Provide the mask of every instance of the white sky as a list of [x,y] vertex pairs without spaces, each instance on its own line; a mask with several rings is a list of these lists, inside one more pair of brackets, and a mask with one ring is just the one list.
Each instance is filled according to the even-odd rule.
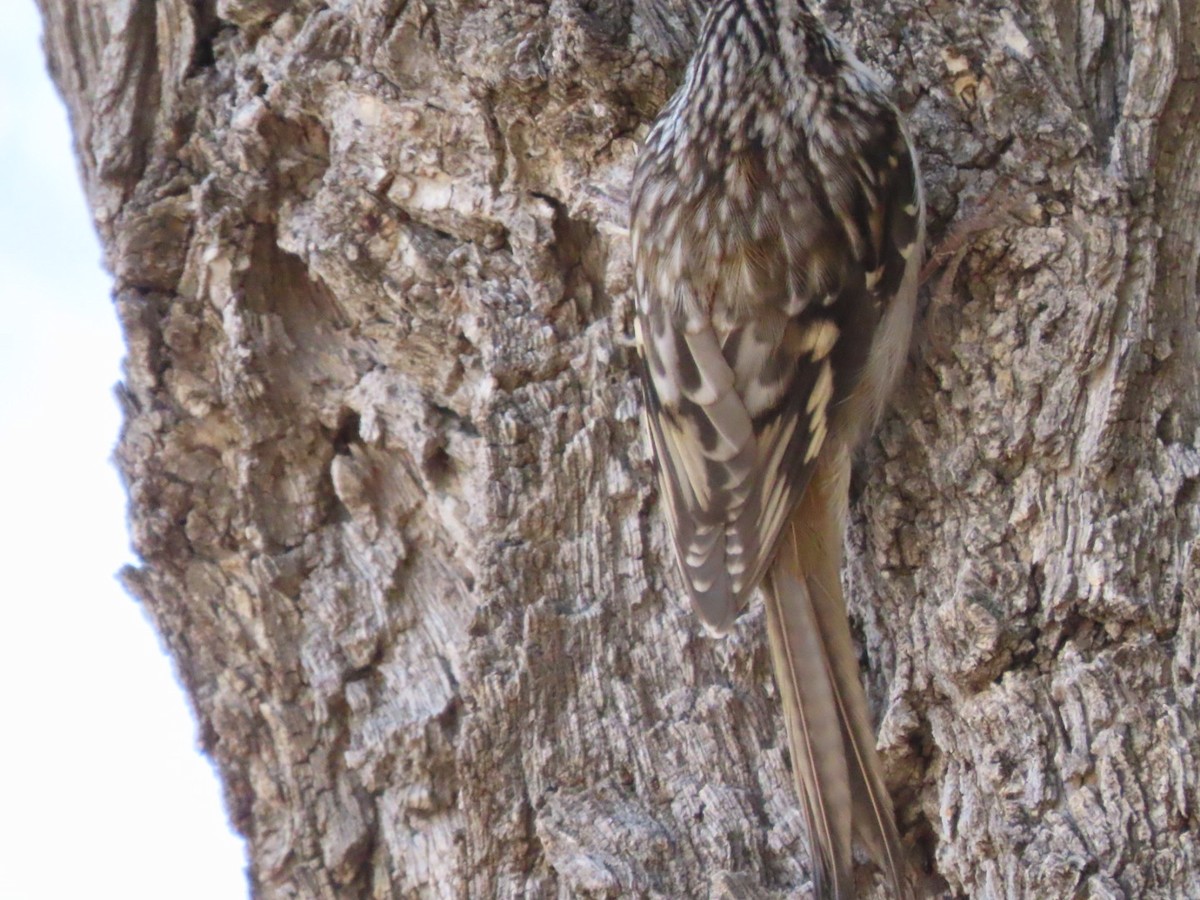
[[195,726],[173,672],[140,608],[123,592],[113,575],[130,557],[125,525],[124,494],[109,459],[120,422],[113,394],[123,350],[99,249],[78,183],[63,106],[45,71],[40,46],[40,20],[31,0],[0,0],[0,572],[0,900],[107,900],[221,900],[246,897],[242,843],[228,831],[217,782],[206,760],[195,752]]

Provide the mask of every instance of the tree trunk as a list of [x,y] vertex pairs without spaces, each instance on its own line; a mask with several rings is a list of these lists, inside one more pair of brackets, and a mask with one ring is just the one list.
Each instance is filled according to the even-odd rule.
[[[132,538],[143,563],[125,574],[172,653],[223,781],[232,822],[249,840],[253,891],[260,897],[784,897],[805,890],[807,866],[757,600],[725,640],[705,635],[684,601],[655,496],[635,385],[626,196],[639,139],[679,81],[704,10],[695,0],[421,3],[404,0],[41,0],[51,69],[70,109],[84,181],[103,240],[128,345],[119,462],[130,490]],[[1016,0],[828,2],[829,23],[892,83],[923,157],[933,242],[944,247],[900,397],[859,464],[846,579],[887,774],[910,855],[932,889],[972,897],[1200,897],[1197,668],[1200,663],[1198,264],[1200,257],[1200,11],[1181,0]]]

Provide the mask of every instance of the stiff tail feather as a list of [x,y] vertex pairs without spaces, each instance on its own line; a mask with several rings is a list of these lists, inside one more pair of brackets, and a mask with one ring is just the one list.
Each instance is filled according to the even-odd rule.
[[891,801],[883,781],[840,586],[840,564],[848,465],[843,461],[836,471],[817,472],[780,543],[778,555],[763,586],[773,669],[783,705],[797,791],[807,824],[815,897],[848,900],[854,896],[852,837],[857,837],[882,871],[896,898],[910,898]]

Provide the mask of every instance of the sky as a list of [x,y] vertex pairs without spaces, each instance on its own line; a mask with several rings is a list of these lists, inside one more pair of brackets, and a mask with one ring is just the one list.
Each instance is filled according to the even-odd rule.
[[130,562],[124,492],[110,458],[121,420],[112,390],[121,377],[122,341],[96,236],[80,189],[64,108],[46,72],[41,51],[41,21],[31,0],[1,0],[0,5],[0,562],[3,574],[0,598],[0,900],[63,900],[81,898],[216,900],[247,897],[243,843],[229,831],[214,771],[196,749],[196,726],[173,671],[143,613],[114,578],[121,566]]

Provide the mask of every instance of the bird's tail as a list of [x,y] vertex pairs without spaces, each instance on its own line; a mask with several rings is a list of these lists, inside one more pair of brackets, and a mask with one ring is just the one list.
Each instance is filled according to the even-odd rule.
[[883,782],[841,590],[840,563],[849,465],[843,461],[836,471],[817,471],[781,540],[778,555],[764,584],[769,640],[774,673],[782,700],[796,786],[807,824],[815,897],[848,900],[854,896],[852,837],[857,836],[890,883],[895,898],[910,898],[890,797]]

